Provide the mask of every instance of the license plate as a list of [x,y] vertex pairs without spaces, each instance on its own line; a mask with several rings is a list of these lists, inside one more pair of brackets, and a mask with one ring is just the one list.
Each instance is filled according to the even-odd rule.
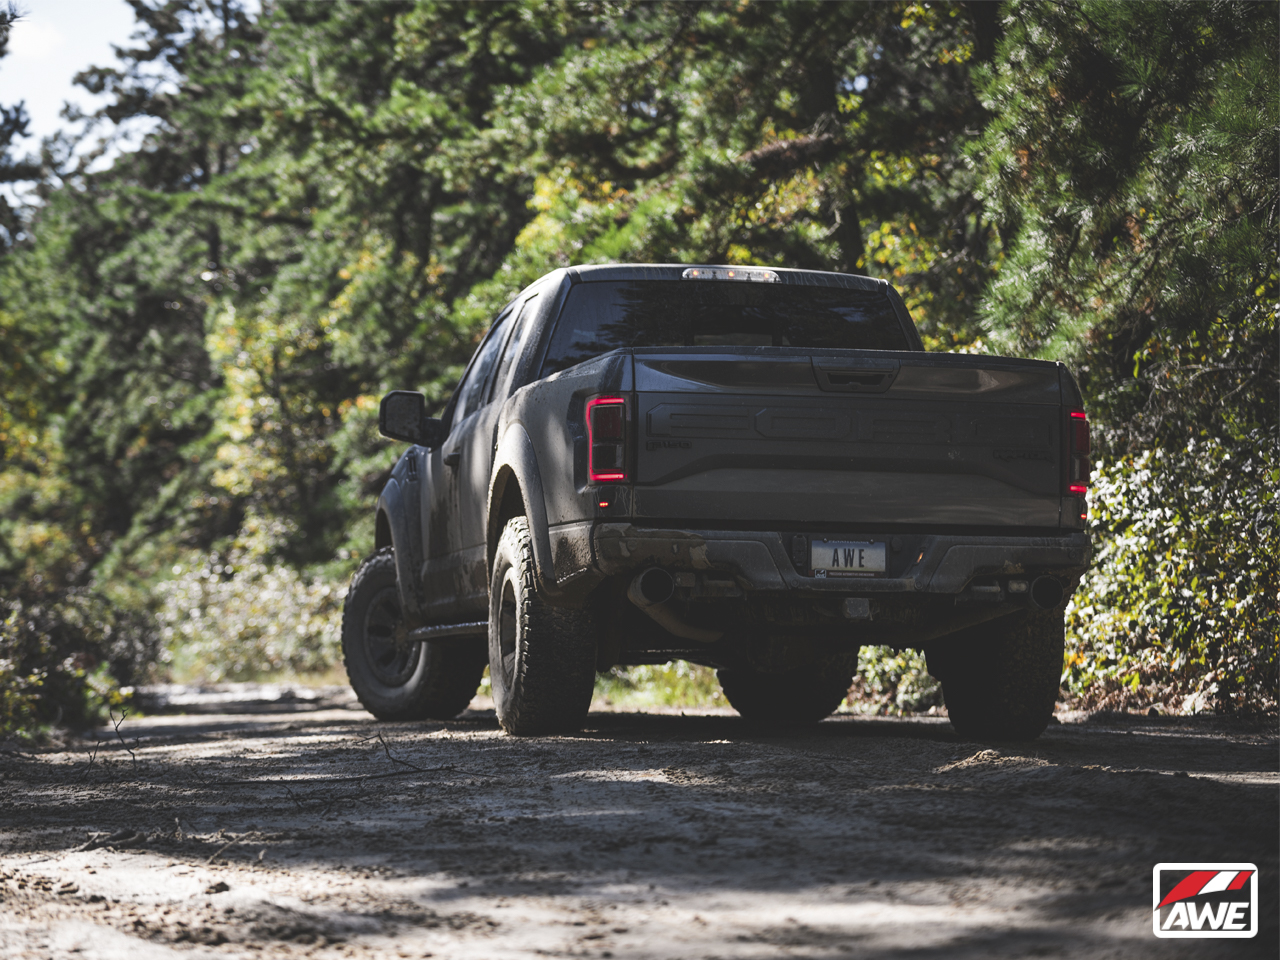
[[849,575],[884,573],[886,552],[884,542],[849,541],[813,539],[811,543],[811,568],[817,573]]

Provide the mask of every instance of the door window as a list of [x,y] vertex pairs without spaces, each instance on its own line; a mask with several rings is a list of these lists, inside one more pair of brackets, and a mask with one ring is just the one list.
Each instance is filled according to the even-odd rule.
[[508,381],[512,370],[527,339],[527,333],[532,325],[532,320],[538,295],[535,293],[524,300],[517,318],[514,322],[514,327],[494,378],[494,390],[490,399],[503,400],[511,391],[511,386]]
[[490,378],[507,330],[511,312],[507,311],[500,315],[477,352],[457,390],[457,400],[452,419],[453,424],[461,423],[468,416],[485,404]]

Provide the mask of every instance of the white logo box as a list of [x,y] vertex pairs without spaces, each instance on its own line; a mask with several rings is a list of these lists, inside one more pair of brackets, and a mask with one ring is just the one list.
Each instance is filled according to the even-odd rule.
[[[1157,938],[1200,939],[1244,939],[1256,936],[1258,929],[1258,871],[1255,864],[1242,862],[1202,863],[1180,862],[1157,863],[1153,869],[1153,932]],[[1187,873],[1196,871],[1213,874],[1197,890],[1162,909],[1161,879],[1164,872]],[[1210,922],[1200,913],[1200,929],[1192,929],[1189,908],[1194,906],[1197,910],[1208,905],[1195,902],[1195,898],[1205,893],[1220,893],[1224,895],[1213,908],[1214,919],[1221,918],[1219,929],[1213,929]],[[1248,914],[1246,926],[1240,930],[1225,929],[1231,918],[1239,919],[1240,909],[1229,906],[1224,910],[1219,905],[1224,901],[1229,904],[1247,904]],[[1248,879],[1238,891],[1229,890],[1230,885],[1242,871],[1250,871]],[[1185,926],[1170,921],[1179,904],[1188,921]],[[1231,898],[1231,893],[1239,893],[1237,898]],[[1162,920],[1169,928],[1162,930]]]

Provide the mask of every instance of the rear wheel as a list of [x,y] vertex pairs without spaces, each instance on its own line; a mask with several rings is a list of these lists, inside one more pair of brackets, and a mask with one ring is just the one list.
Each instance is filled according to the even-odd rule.
[[469,639],[430,644],[405,641],[407,629],[401,609],[396,580],[394,555],[391,548],[383,548],[365,561],[355,575],[344,605],[342,632],[344,663],[352,686],[362,705],[381,720],[451,719],[465,709],[477,689],[485,667],[484,645]]
[[719,669],[717,675],[726,698],[746,721],[765,726],[807,725],[819,722],[837,709],[848,693],[857,664],[857,649],[824,656],[805,666],[778,673],[761,673],[745,667]]
[[497,548],[490,580],[489,662],[492,691],[498,722],[508,733],[519,735],[572,732],[580,728],[587,715],[594,687],[597,642],[590,614],[585,610],[571,610],[550,606],[538,590],[530,533],[526,519],[521,517],[508,521]]
[[952,726],[961,737],[982,740],[1033,740],[1041,734],[1052,717],[1061,677],[1064,645],[1063,611],[1059,610],[1030,612],[979,625],[944,639],[940,645],[926,652],[930,671],[940,681]]

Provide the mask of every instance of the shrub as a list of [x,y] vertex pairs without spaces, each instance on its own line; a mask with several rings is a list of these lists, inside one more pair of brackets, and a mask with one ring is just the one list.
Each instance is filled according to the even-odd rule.
[[195,568],[179,569],[177,577],[158,586],[161,602],[159,616],[168,659],[179,675],[213,681],[254,679],[278,673],[303,674],[322,672],[340,662],[341,611],[346,588],[300,574],[289,566],[274,564],[236,547],[225,558],[214,552]]
[[34,738],[42,728],[61,725],[77,730],[100,722],[106,709],[126,703],[131,691],[127,685],[147,679],[159,652],[159,633],[153,620],[145,612],[121,610],[100,594],[80,587],[56,594],[27,585],[14,589],[0,601],[0,732],[0,737]]
[[596,695],[611,703],[642,708],[646,706],[727,706],[714,669],[682,661],[674,661],[660,665],[647,665],[611,668],[608,672],[597,676]]
[[1064,685],[1082,707],[1116,709],[1160,704],[1172,711],[1263,715],[1277,712],[1277,637],[1280,633],[1280,544],[1276,515],[1280,467],[1267,437],[1257,433],[1234,447],[1213,439],[1192,440],[1182,452],[1153,451],[1099,465],[1091,505],[1099,551],[1067,611],[1068,642]]
[[857,672],[847,701],[854,712],[884,715],[900,715],[924,712],[943,703],[941,686],[927,671],[924,654],[917,650],[899,650],[886,646],[863,646],[859,651]]

